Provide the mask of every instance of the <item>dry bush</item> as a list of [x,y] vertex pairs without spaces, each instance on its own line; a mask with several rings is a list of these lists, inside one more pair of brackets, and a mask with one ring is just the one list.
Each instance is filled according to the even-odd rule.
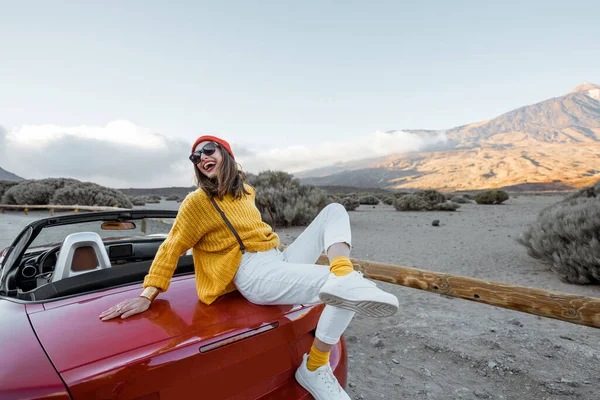
[[378,198],[372,195],[368,195],[360,198],[359,201],[360,204],[369,205],[378,205],[380,201]]
[[500,190],[492,190],[479,193],[475,196],[475,200],[477,204],[487,204],[485,205],[494,204],[500,204],[505,201],[509,199],[509,196],[507,192]]
[[2,202],[1,200],[5,192],[10,188],[20,183],[17,181],[0,180],[0,202]]
[[49,202],[55,190],[50,186],[35,180],[25,180],[5,191],[0,202],[6,204],[29,205],[47,205]]
[[420,198],[427,203],[429,209],[437,204],[446,202],[446,196],[442,193],[436,190],[429,189],[427,190],[421,190],[417,191],[414,195]]
[[143,196],[145,203],[154,204],[160,203],[161,199],[161,196],[157,195],[150,195],[146,196]]
[[137,206],[143,206],[146,204],[147,200],[147,198],[143,196],[138,196],[136,197],[129,197],[130,201],[131,201],[132,205]]
[[345,197],[338,202],[343,205],[347,211],[353,211],[357,209],[360,205],[360,202],[356,199],[352,197]]
[[293,175],[280,171],[265,171],[256,175],[248,173],[248,182],[256,189],[256,204],[265,222],[278,226],[292,226],[309,224],[325,206],[331,202],[326,192],[312,185],[301,185],[298,179],[294,179]]
[[179,196],[175,194],[170,194],[172,195],[167,196],[165,200],[168,201],[176,201],[180,200],[180,198]]
[[582,197],[583,198],[588,198],[599,197],[600,195],[600,181],[599,181],[593,186],[585,187],[574,192],[568,195],[565,199],[565,200],[569,200],[578,198]]
[[37,181],[51,187],[55,191],[69,185],[73,184],[80,183],[80,181],[75,179],[69,178],[48,178],[39,180]]
[[427,210],[428,206],[427,202],[420,197],[415,195],[406,195],[397,199],[394,203],[394,207],[399,211],[420,211]]
[[117,206],[123,208],[129,208],[133,207],[126,195],[119,191],[89,182],[77,182],[69,185],[57,190],[54,194],[51,200],[51,204],[72,205],[105,206]]
[[396,199],[392,196],[388,196],[383,199],[382,202],[387,205],[393,205],[395,200]]
[[543,210],[539,215],[537,219],[524,233],[518,242],[526,247],[529,255],[550,265],[551,270],[559,274],[562,280],[572,283],[585,284],[600,283],[600,198],[593,198],[582,197],[573,199],[566,199]]
[[38,180],[26,180],[18,182],[5,191],[1,197],[0,202],[8,204],[48,205],[56,190],[62,188],[66,185],[80,182],[74,179],[64,178],[47,178]]
[[461,206],[455,202],[450,202],[446,200],[446,195],[443,194],[435,190],[420,190],[410,195],[405,195],[395,200],[394,205],[397,211],[454,211]]

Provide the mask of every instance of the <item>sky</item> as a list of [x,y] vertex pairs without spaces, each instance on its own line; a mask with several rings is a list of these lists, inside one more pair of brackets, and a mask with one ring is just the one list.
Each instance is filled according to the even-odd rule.
[[223,137],[231,143],[237,160],[247,172],[275,169],[295,172],[352,160],[422,149],[445,140],[444,132],[431,139],[418,139],[403,129],[444,129],[492,118],[519,107],[562,95],[585,81],[600,84],[599,1],[590,1],[370,1],[74,1],[0,1],[0,167],[26,178],[66,176],[116,187],[192,186],[192,167],[187,159],[192,142],[203,133]]

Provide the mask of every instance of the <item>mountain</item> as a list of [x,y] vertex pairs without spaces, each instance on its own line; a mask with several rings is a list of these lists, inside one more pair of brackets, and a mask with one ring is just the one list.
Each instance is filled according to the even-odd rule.
[[[455,147],[445,150],[398,154],[346,164],[337,164],[334,169],[322,168],[296,174],[302,182],[320,185],[333,185],[376,186],[389,189],[412,188],[435,188],[443,190],[472,190],[507,187],[573,188],[583,186],[600,179],[600,86],[588,83],[578,86],[570,93],[511,111],[493,119],[445,130],[449,142]],[[423,130],[407,130],[412,134],[420,136],[438,136],[441,131]]]
[[0,167],[0,180],[17,181],[25,180],[22,178],[8,171],[7,171]]

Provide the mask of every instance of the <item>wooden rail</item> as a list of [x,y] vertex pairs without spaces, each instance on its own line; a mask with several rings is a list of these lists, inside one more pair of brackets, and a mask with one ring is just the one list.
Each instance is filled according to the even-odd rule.
[[23,210],[26,216],[29,210],[36,209],[49,209],[50,215],[53,216],[54,214],[54,210],[73,210],[76,214],[80,211],[106,211],[121,210],[125,210],[125,208],[120,208],[117,206],[112,207],[102,206],[66,205],[20,205],[4,204],[0,204],[0,213],[4,213],[4,209],[12,209]]
[[[355,259],[351,259],[355,270],[361,271],[368,278],[431,292],[486,304],[591,327],[600,328],[600,298],[594,298],[539,289],[518,286],[466,277],[452,275],[420,269]],[[324,265],[329,265],[326,255],[322,255],[316,263]]]

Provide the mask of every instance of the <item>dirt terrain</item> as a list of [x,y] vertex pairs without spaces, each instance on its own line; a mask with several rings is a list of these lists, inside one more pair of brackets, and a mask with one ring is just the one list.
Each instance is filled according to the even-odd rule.
[[[399,296],[401,310],[395,316],[381,320],[356,316],[346,333],[350,358],[348,394],[354,399],[600,399],[600,330],[555,320],[380,282],[380,286]],[[528,256],[524,248],[515,241],[541,209],[560,200],[559,196],[522,196],[510,200],[501,206],[464,205],[456,212],[398,212],[391,206],[360,206],[357,211],[350,213],[353,232],[353,257],[518,285],[600,298],[600,286],[580,286],[562,283],[556,274]],[[288,244],[301,232],[301,228],[280,230],[281,241]],[[431,226],[434,219],[440,219],[440,227]]]
[[[355,399],[600,399],[600,330],[380,282],[380,286],[398,296],[402,310],[394,316],[382,320],[356,316],[345,334],[350,356],[348,394]],[[463,205],[457,212],[398,212],[391,206],[361,206],[350,215],[353,232],[353,257],[471,277],[600,298],[600,286],[578,286],[564,283],[544,265],[530,258],[516,240],[541,209],[560,200],[561,196],[518,196],[499,206]],[[10,213],[0,214],[0,248],[4,248],[27,222],[47,216],[47,213]],[[283,244],[289,244],[304,228],[278,229]],[[163,202],[159,205],[149,204],[146,208],[177,208],[179,203]],[[434,219],[440,219],[440,227],[431,226]]]

